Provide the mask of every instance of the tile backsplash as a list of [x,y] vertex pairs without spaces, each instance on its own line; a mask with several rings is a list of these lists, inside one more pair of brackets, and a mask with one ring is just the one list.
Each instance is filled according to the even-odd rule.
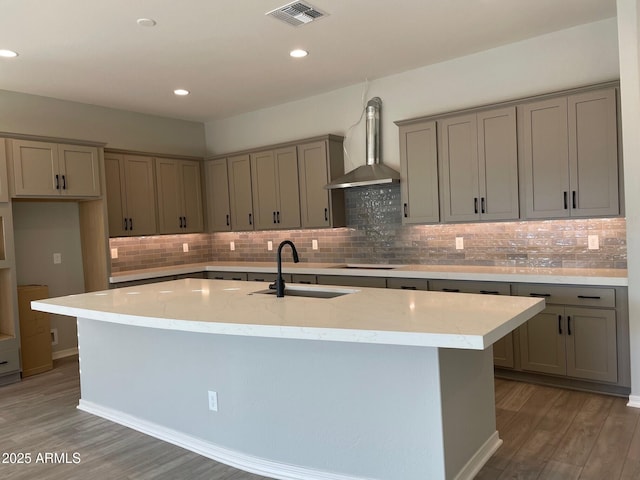
[[[276,248],[281,240],[290,239],[296,244],[302,262],[473,265],[551,267],[626,268],[626,222],[624,218],[553,220],[403,226],[399,185],[352,188],[346,191],[347,227],[331,229],[244,232],[124,238],[110,239],[110,248],[118,248],[118,259],[112,259],[112,272],[117,272],[143,268],[210,261],[274,261]],[[588,235],[597,235],[600,249],[588,250]],[[464,249],[456,249],[455,237],[462,237]],[[189,253],[183,253],[182,245],[189,242]],[[318,250],[312,250],[312,240],[317,240]],[[269,240],[273,245],[273,251],[266,250]],[[235,251],[230,250],[230,241],[235,243]]]

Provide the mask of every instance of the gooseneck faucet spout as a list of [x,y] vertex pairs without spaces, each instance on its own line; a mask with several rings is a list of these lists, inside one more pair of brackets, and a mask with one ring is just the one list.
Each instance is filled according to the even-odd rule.
[[275,282],[268,287],[271,289],[276,289],[276,297],[284,297],[285,283],[282,277],[282,250],[285,245],[289,245],[292,249],[293,259],[295,263],[299,262],[298,254],[295,246],[293,242],[289,240],[286,240],[281,242],[277,250],[277,277]]

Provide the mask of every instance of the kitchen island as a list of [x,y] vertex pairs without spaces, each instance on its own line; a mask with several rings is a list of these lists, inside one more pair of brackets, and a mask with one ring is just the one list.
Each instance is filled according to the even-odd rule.
[[491,344],[545,308],[542,299],[362,288],[355,289],[324,287],[320,289],[342,295],[331,298],[263,295],[256,283],[187,279],[32,302],[34,309],[78,318],[82,398],[79,408],[239,468],[270,477],[282,479],[382,480],[471,479],[502,442],[496,432]]

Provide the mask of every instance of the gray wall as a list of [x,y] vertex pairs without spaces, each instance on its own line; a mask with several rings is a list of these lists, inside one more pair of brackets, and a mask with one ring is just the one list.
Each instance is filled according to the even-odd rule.
[[[13,201],[13,211],[17,278],[18,284],[48,284],[50,297],[54,297],[84,292],[84,282],[79,223],[78,203],[72,202],[17,202]],[[58,344],[52,347],[54,352],[77,348],[76,319],[51,314],[51,327],[58,330]],[[62,264],[53,264],[53,253],[62,253]]]

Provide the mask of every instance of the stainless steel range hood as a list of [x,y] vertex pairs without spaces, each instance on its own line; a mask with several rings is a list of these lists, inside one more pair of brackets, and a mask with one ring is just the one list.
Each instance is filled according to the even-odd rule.
[[380,113],[382,102],[379,97],[374,97],[367,103],[366,110],[366,165],[358,167],[345,175],[334,180],[323,187],[326,189],[334,189],[381,184],[392,183],[398,183],[400,179],[399,173],[391,168],[386,166],[380,162]]

